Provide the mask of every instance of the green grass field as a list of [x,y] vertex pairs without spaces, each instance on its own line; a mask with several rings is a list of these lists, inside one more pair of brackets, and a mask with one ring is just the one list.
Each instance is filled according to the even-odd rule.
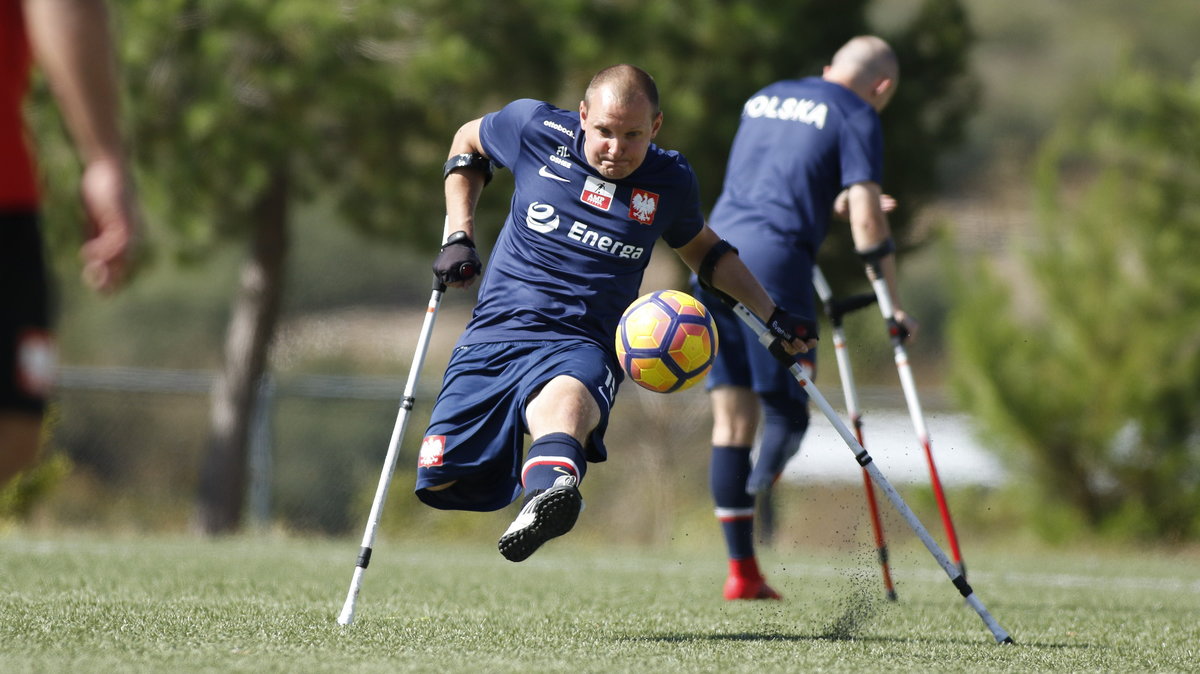
[[1195,671],[1200,665],[1200,565],[1194,553],[1179,554],[980,548],[966,558],[977,595],[1019,644],[1000,647],[922,547],[904,542],[892,555],[900,602],[885,602],[872,554],[764,552],[763,562],[786,601],[729,604],[718,596],[724,568],[720,550],[612,548],[567,538],[554,542],[522,565],[504,561],[489,540],[415,544],[389,537],[380,540],[366,577],[355,624],[347,628],[335,624],[353,569],[358,541],[244,536],[211,542],[188,538],[15,533],[0,534],[0,672],[94,672],[355,672],[359,671],[512,672],[535,670],[605,672],[991,671]]

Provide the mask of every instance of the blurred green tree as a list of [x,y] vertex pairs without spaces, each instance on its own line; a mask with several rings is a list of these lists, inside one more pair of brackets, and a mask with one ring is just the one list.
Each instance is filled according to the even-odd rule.
[[[346,226],[413,245],[433,246],[442,210],[440,167],[457,126],[518,97],[537,97],[574,109],[591,74],[607,64],[630,61],[647,69],[658,79],[667,116],[661,143],[685,152],[700,173],[706,207],[715,200],[742,104],[756,89],[775,79],[818,74],[838,46],[851,36],[869,31],[866,0],[780,3],[769,0],[654,2],[631,0],[516,0],[502,3],[452,3],[445,0],[407,0],[387,3],[311,0],[258,4],[232,0],[125,2],[117,7],[130,128],[142,192],[160,259],[205,260],[215,249],[235,243],[249,244],[226,336],[224,371],[213,391],[211,440],[201,482],[197,522],[209,534],[238,528],[243,508],[248,427],[280,310],[291,220],[296,212],[318,202]],[[890,38],[901,57],[904,82],[884,121],[889,145],[886,188],[903,199],[893,224],[901,241],[911,216],[936,187],[936,157],[955,143],[975,97],[965,65],[971,34],[958,0],[922,0],[906,26]],[[484,241],[501,225],[508,203],[503,175],[481,203],[479,217]],[[826,270],[832,278],[861,274],[857,261]],[[69,155],[48,149],[47,170]],[[69,215],[50,210],[48,219],[53,227]],[[53,181],[54,190],[72,190],[69,181]]]
[[961,283],[950,333],[955,389],[1014,467],[1014,474],[1030,477],[1046,505],[1065,506],[1090,528],[1120,535],[1178,540],[1200,536],[1200,285],[1195,243],[1200,234],[1200,78],[1189,83],[1163,78],[1157,71],[1129,66],[1100,90],[1078,98],[1041,149],[1037,178],[1041,203],[1040,224],[1015,272],[1002,273],[995,265],[973,269]]

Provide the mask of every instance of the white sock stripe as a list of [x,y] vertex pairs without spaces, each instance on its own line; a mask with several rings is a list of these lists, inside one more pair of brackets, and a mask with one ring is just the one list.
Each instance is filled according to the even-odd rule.
[[525,482],[526,473],[533,467],[541,465],[560,465],[568,468],[577,479],[581,475],[577,465],[571,458],[559,456],[537,456],[526,461],[522,468],[522,482]]
[[726,508],[718,507],[714,510],[716,517],[720,520],[736,519],[753,517],[755,510],[753,507],[745,508]]

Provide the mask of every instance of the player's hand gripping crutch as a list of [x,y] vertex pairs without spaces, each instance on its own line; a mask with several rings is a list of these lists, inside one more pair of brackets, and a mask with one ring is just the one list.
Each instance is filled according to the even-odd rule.
[[[949,577],[968,605],[973,608],[991,632],[997,643],[1012,644],[1014,640],[995,620],[976,596],[962,572],[945,555],[913,512],[887,480],[862,445],[855,438],[847,426],[837,415],[829,403],[805,374],[800,365],[793,360],[788,367],[789,371],[841,436],[854,455],[859,464],[867,471],[874,483],[888,498]],[[759,342],[777,354],[779,350],[772,348],[777,339],[758,317],[742,304],[736,302],[731,304],[734,311],[758,336]]]
[[879,256],[867,259],[866,268],[888,331],[894,354],[894,358],[912,423],[919,441],[923,447],[929,471],[931,484],[953,558],[961,573],[965,576],[966,572],[955,529],[931,450],[931,443],[904,342],[909,335],[904,325],[895,319],[895,305],[882,270]]
[[[384,463],[366,526],[347,596],[336,622],[342,625],[350,625],[354,620],[357,598],[361,589],[364,573],[370,561],[381,515],[394,473],[401,443],[415,399],[415,392],[421,369],[427,352],[437,313],[446,286],[441,277],[435,274],[432,292],[428,305],[390,440]],[[472,254],[454,262],[457,279],[451,277],[448,281],[468,281],[479,274],[481,267],[471,245]],[[447,239],[442,252],[451,244]]]
[[[862,428],[862,417],[858,405],[858,398],[843,326],[843,318],[845,314],[868,306],[877,300],[873,294],[861,294],[835,300],[831,288],[819,267],[813,266],[813,279],[815,288],[833,328],[833,342],[848,415],[858,443],[865,446]],[[865,492],[887,599],[895,602],[897,598],[890,572],[888,551],[874,487],[865,467],[862,472]]]

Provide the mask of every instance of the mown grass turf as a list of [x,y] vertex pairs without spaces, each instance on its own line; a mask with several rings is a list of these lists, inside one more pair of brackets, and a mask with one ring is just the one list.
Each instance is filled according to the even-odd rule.
[[0,534],[0,672],[356,672],[363,671],[510,672],[541,670],[580,672],[1047,671],[1195,671],[1200,661],[1200,563],[1191,555],[977,549],[968,560],[971,583],[988,609],[1019,643],[1014,647],[996,645],[980,619],[960,598],[924,548],[905,546],[892,555],[900,602],[886,603],[871,555],[764,553],[763,560],[774,585],[788,598],[782,602],[726,603],[718,595],[724,567],[720,551],[610,549],[564,539],[551,544],[521,565],[504,561],[490,540],[447,544],[380,540],[365,582],[356,623],[347,629],[335,623],[353,568],[357,541],[244,536],[212,542],[193,539]]

